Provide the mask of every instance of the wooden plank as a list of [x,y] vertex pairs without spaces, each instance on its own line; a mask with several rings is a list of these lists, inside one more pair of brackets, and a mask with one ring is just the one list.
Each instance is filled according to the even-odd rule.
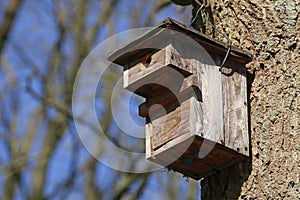
[[191,98],[190,105],[191,109],[190,114],[189,120],[190,118],[190,129],[191,127],[190,135],[197,135],[203,137],[204,135],[203,136],[204,129],[203,124],[203,120],[204,112],[203,114],[202,102],[198,99],[200,98],[193,98],[195,97]]
[[153,157],[153,153],[154,151],[152,147],[153,146],[152,143],[152,138],[151,136],[153,131],[152,128],[153,127],[151,123],[146,123],[145,128],[145,155],[146,159],[149,158]]
[[184,154],[190,146],[194,140],[194,136],[190,136],[189,134],[184,134],[166,143],[162,146],[156,150],[152,151],[150,156],[147,156],[150,154],[146,154],[146,160],[147,159],[161,165],[166,166],[167,166],[174,162]]
[[232,71],[229,76],[224,75],[222,76],[223,88],[224,110],[224,117],[225,141],[225,145],[230,148],[247,156],[249,156],[249,144],[248,125],[247,102],[247,87],[246,72],[246,68],[235,62],[231,62],[227,64],[231,66]]
[[223,119],[223,106],[222,87],[221,74],[219,71],[219,67],[210,65],[202,64],[200,63],[194,66],[198,68],[199,81],[200,79],[202,84],[201,88],[202,92],[201,113],[198,114],[203,116],[203,122],[202,127],[203,125],[203,130],[200,136],[209,140],[217,142],[221,144],[224,140]]
[[215,173],[223,168],[234,164],[246,158],[247,157],[234,151],[219,144],[216,144],[210,153],[206,157],[202,158],[198,158],[198,153],[204,141],[204,139],[198,136],[189,136],[186,134],[175,139],[169,142],[162,147],[157,150],[153,152],[152,156],[146,158],[149,160],[159,164],[165,166],[170,169],[176,171],[192,178],[198,180],[211,174]]
[[153,127],[152,128],[152,132],[153,148],[154,150],[173,139],[189,132],[190,130],[190,122],[189,118],[190,114],[190,99],[188,99],[179,106],[174,110],[162,116],[151,121]]

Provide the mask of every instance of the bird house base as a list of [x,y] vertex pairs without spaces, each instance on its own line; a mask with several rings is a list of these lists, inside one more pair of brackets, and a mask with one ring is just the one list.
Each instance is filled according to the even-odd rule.
[[[206,140],[199,136],[193,136],[187,139],[186,136],[182,136],[168,143],[154,151],[153,151],[151,156],[147,157],[147,159],[158,164],[165,166],[167,169],[181,173],[185,176],[198,180],[202,178],[210,175],[216,173],[222,169],[244,160],[246,156],[228,148],[223,145]],[[173,163],[172,160],[176,160]]]

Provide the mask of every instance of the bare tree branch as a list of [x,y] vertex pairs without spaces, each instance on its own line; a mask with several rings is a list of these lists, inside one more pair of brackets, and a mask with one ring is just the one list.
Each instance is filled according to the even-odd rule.
[[6,8],[5,13],[4,19],[0,25],[0,55],[2,52],[2,50],[7,39],[9,35],[11,29],[14,23],[15,18],[23,2],[23,0],[10,0]]

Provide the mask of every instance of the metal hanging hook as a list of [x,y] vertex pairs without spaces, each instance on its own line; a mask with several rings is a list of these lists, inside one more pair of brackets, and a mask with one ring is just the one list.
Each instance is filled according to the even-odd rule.
[[[201,7],[203,5],[204,5],[204,3],[202,4],[199,0],[193,0]],[[206,0],[206,3],[205,8],[208,8],[210,5],[210,1],[208,0]]]
[[203,8],[207,8],[211,5],[210,4],[209,0],[206,0],[206,6],[204,3],[200,3],[200,1],[198,0],[194,0],[195,2],[196,3],[200,6],[196,12],[196,13],[194,17],[191,22],[190,26],[193,24],[199,14],[199,13]]
[[190,26],[192,26],[192,25],[198,16],[200,11],[203,9],[204,5],[203,3],[198,9],[194,17],[191,22]]
[[216,30],[227,39],[227,49],[226,54],[220,66],[220,69],[219,70],[221,71],[228,57],[231,50],[231,41],[229,37],[224,33],[220,30],[213,24],[208,20],[208,17],[204,11],[204,16],[206,21],[209,23],[212,28]]
[[[216,30],[227,39],[227,49],[226,54],[220,66],[219,72],[220,70],[222,73],[222,69],[230,53],[231,49],[231,41],[229,37],[208,20],[208,17],[205,10],[203,10],[204,12],[203,11],[205,21],[214,29]],[[190,27],[193,24],[199,14],[200,11],[204,8],[208,8],[210,5],[210,1],[208,0],[206,0],[206,4],[202,3],[201,4],[199,0],[193,0],[200,6],[195,15],[194,18],[193,17]]]

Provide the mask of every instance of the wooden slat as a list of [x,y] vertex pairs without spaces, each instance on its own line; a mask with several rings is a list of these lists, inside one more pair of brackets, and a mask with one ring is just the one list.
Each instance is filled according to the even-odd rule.
[[247,90],[246,69],[238,63],[235,62],[227,63],[232,66],[232,71],[230,76],[222,75],[223,88],[224,110],[224,117],[225,141],[225,145],[230,148],[243,154],[249,156],[249,144],[248,125],[247,102]]
[[203,158],[199,158],[198,154],[204,140],[198,136],[187,136],[183,135],[180,139],[175,139],[164,145],[165,146],[153,152],[151,156],[146,158],[149,160],[155,162],[159,164],[167,167],[167,168],[181,173],[196,180],[207,176],[217,172],[225,167],[227,167],[247,158],[247,157],[243,155],[229,149],[217,143],[212,150],[207,156]]
[[151,121],[152,126],[152,132],[153,148],[154,150],[158,148],[164,144],[175,138],[185,134],[189,132],[190,130],[190,123],[189,119],[190,113],[190,99],[188,99],[188,100],[184,102],[178,107],[174,110],[166,114],[165,115]]
[[146,155],[151,155],[145,158],[156,163],[162,165],[166,167],[177,160],[179,158],[183,155],[194,141],[195,136],[190,136],[189,134],[185,134],[178,137],[166,143],[156,150],[152,150],[151,153],[147,154],[147,149],[146,151]]
[[202,98],[203,102],[201,103],[202,113],[198,114],[200,115],[202,114],[203,124],[203,130],[201,136],[207,139],[217,142],[221,144],[224,140],[223,119],[223,108],[222,85],[221,74],[219,71],[219,67],[203,64],[200,63],[196,66],[198,70],[198,75],[202,77],[200,77],[202,85],[201,89],[202,91]]

